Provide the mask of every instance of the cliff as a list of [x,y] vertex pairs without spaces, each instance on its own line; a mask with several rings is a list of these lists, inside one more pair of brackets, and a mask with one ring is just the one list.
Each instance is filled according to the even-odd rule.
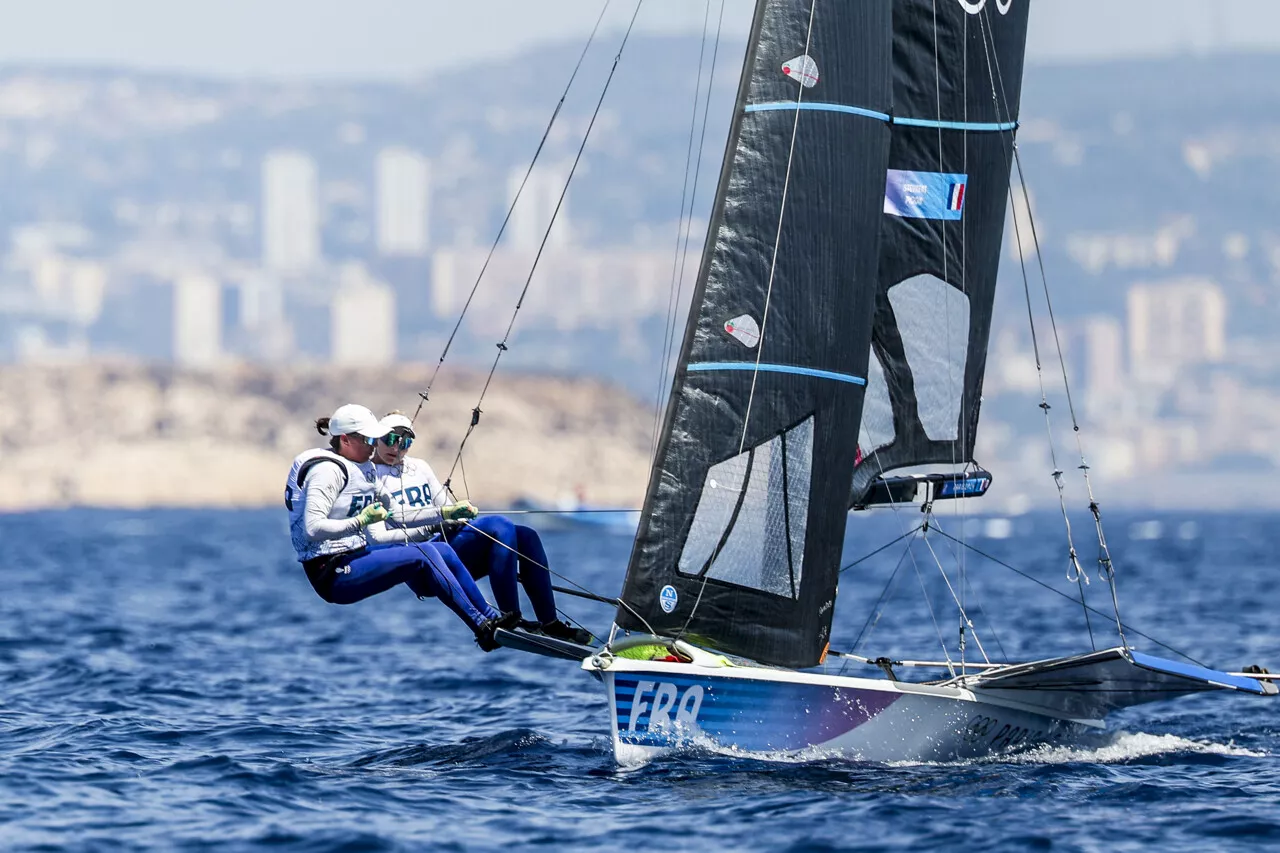
[[[207,372],[128,364],[11,366],[0,368],[0,510],[78,505],[104,507],[183,506],[245,507],[279,505],[290,460],[300,451],[324,443],[313,422],[346,401],[363,403],[379,414],[398,408],[412,415],[430,374],[426,367],[397,368],[381,376],[322,367],[233,367]],[[646,487],[654,412],[623,392],[595,381],[500,373],[486,395],[481,419],[453,478],[455,490],[481,507],[502,508],[519,497],[551,503],[575,494],[595,505],[639,507]],[[443,480],[450,470],[485,376],[445,369],[417,421],[418,440],[410,452],[430,461]]]

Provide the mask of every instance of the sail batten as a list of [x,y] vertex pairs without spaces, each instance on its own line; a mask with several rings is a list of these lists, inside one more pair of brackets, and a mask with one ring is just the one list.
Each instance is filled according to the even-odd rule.
[[857,431],[866,381],[879,256],[877,247],[891,124],[891,4],[762,0],[757,7],[708,237],[639,528],[616,619],[620,627],[695,637],[718,649],[779,666],[810,666],[822,659],[829,632],[856,449],[849,437]]
[[915,118],[895,116],[858,106],[814,101],[780,101],[776,102],[749,104],[744,108],[746,112],[754,112],[778,110],[804,110],[838,112],[876,119],[894,125],[913,127],[964,131],[969,132],[1004,132],[1018,129],[1018,121],[975,122],[964,120],[949,120],[938,118]]
[[700,362],[687,365],[686,369],[691,372],[724,370],[729,371],[754,371],[770,373],[783,373],[821,378],[864,386],[867,382],[866,378],[832,371],[800,366],[750,362]]

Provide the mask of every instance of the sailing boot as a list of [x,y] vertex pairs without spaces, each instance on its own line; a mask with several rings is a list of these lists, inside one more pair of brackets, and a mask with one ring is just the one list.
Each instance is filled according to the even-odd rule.
[[487,653],[498,649],[501,645],[496,641],[495,632],[498,627],[498,619],[488,619],[481,623],[475,630],[475,641],[481,650]]
[[521,623],[519,611],[502,612],[498,617],[489,619],[482,622],[476,631],[475,643],[484,651],[489,652],[497,649],[501,646],[496,640],[495,634],[498,629],[512,630]]
[[551,622],[541,623],[538,628],[539,632],[549,637],[570,641],[582,645],[589,645],[594,637],[584,629],[572,626],[561,620],[556,620]]

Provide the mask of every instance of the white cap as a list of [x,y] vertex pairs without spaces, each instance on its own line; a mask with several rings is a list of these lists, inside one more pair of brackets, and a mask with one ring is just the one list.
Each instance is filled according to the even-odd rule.
[[406,416],[402,414],[390,414],[381,419],[379,426],[386,431],[384,434],[398,429],[408,431],[409,434],[416,437],[411,420]]
[[335,436],[351,434],[358,434],[371,438],[377,438],[385,435],[390,431],[390,427],[382,425],[368,408],[355,404],[347,404],[338,408],[330,418],[328,430],[330,435]]

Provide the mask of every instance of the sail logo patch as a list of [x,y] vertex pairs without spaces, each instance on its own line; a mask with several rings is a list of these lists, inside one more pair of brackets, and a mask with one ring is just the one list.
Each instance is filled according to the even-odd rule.
[[760,342],[760,329],[754,318],[749,315],[744,314],[726,321],[723,327],[725,332],[748,348],[754,348]]
[[660,605],[663,611],[667,613],[673,612],[677,605],[678,599],[678,593],[672,585],[665,585],[660,592]]
[[797,82],[804,88],[813,88],[819,82],[819,70],[815,61],[809,55],[802,55],[782,63],[782,73]]
[[[976,15],[982,12],[986,5],[987,0],[959,0],[960,4],[965,11],[972,15]],[[1013,0],[996,0],[995,4],[1000,14],[1005,15],[1011,10]]]
[[890,169],[887,174],[883,213],[900,217],[950,220],[958,220],[962,218],[967,185],[967,174],[906,171]]

